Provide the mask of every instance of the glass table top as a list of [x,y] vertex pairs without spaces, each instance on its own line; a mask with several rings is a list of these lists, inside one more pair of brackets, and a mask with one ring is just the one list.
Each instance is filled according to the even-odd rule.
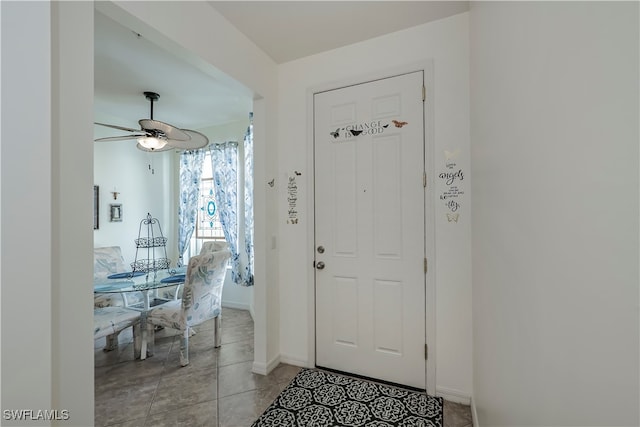
[[159,280],[146,282],[135,282],[131,280],[110,280],[97,283],[94,283],[94,293],[111,293],[134,292],[157,289],[174,286],[184,282],[163,282]]

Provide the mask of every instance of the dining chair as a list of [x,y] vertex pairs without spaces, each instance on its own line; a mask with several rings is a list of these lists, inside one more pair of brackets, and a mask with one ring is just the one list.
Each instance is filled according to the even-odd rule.
[[[108,283],[110,276],[120,273],[124,274],[130,272],[131,268],[128,268],[125,264],[120,246],[110,246],[108,247],[98,247],[94,248],[94,275],[93,280],[94,284],[103,282]],[[126,297],[119,293],[115,293],[102,294],[98,293],[94,295],[94,307],[120,307],[138,304],[143,301],[143,297],[142,293],[137,292],[135,293],[129,293]]]
[[227,262],[232,255],[228,248],[191,257],[188,263],[183,290],[182,299],[171,301],[151,309],[146,315],[146,329],[148,345],[147,355],[152,355],[154,344],[154,327],[159,326],[175,329],[182,332],[180,352],[180,365],[185,366],[189,364],[189,338],[194,332],[192,327],[214,318],[214,346],[218,348],[221,344],[221,302]]
[[103,351],[110,351],[115,350],[118,346],[118,335],[125,329],[129,327],[133,327],[134,351],[135,358],[139,358],[141,353],[141,312],[139,311],[122,307],[99,307],[94,309],[94,340],[101,338],[106,337],[106,344]]
[[[219,251],[228,248],[228,245],[226,241],[214,240],[210,240],[204,242],[199,253],[201,255],[211,252]],[[166,299],[180,299],[182,296],[182,285],[178,285],[173,288],[167,288],[162,291],[162,297]],[[184,279],[185,274],[177,274],[174,276],[162,280],[170,281],[172,280],[177,282],[180,281],[185,281],[179,279]]]
[[94,247],[94,281],[106,280],[109,275],[116,273],[127,271],[127,268],[125,264],[121,249],[119,246],[110,246],[106,247]]
[[200,251],[200,255],[211,252],[219,251],[228,248],[228,244],[226,241],[214,240],[209,240],[204,242],[202,246]]

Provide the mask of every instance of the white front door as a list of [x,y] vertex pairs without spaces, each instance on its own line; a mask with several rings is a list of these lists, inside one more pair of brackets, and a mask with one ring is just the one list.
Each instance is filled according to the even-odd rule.
[[425,389],[425,225],[423,71],[402,75],[315,94],[314,101],[315,213],[316,366],[323,367],[419,388]]

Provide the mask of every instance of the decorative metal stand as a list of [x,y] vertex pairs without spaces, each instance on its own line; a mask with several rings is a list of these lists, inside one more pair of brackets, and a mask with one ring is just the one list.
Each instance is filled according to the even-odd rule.
[[[135,261],[131,265],[133,272],[142,272],[146,274],[146,283],[149,283],[150,274],[153,273],[151,282],[157,281],[157,271],[166,269],[169,273],[170,261],[167,256],[166,248],[167,238],[163,236],[161,227],[158,220],[153,218],[149,212],[146,218],[142,220],[140,224],[138,237],[135,241],[136,249]],[[146,228],[146,237],[143,236],[144,228]],[[144,284],[138,286],[144,287]],[[144,253],[146,250],[146,258]]]

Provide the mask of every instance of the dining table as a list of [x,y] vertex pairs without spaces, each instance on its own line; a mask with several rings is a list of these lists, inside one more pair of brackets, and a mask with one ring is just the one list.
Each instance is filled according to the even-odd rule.
[[[116,273],[111,275],[105,280],[93,283],[94,294],[113,294],[118,293],[122,295],[125,303],[125,307],[136,310],[141,311],[141,350],[140,359],[145,360],[147,356],[148,338],[146,328],[146,322],[147,314],[152,308],[178,298],[179,289],[184,283],[185,271],[185,267],[161,271],[156,274],[149,274],[142,272],[130,272]],[[127,295],[140,292],[143,297],[143,301],[132,304],[127,304]],[[160,295],[158,291],[169,287],[176,287],[172,298],[168,298]]]

